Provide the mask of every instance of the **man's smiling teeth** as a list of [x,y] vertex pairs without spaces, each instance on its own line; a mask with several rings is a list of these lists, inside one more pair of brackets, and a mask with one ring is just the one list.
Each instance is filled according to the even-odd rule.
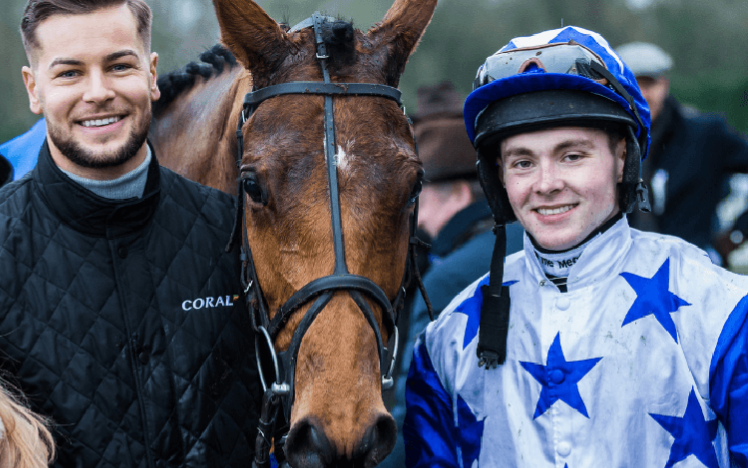
[[81,124],[86,127],[99,127],[112,124],[119,121],[123,118],[118,116],[116,117],[112,117],[105,119],[90,120],[84,121]]
[[544,216],[559,214],[566,212],[573,208],[576,205],[567,205],[561,207],[552,209],[542,208],[538,208],[536,211],[540,214]]

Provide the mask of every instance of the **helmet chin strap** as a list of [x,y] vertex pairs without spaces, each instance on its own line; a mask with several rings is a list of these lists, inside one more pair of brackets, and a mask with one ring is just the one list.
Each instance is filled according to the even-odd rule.
[[509,287],[502,284],[503,278],[504,258],[506,254],[506,225],[502,223],[495,226],[493,230],[496,237],[491,262],[489,284],[481,286],[481,291],[483,298],[481,309],[479,332],[479,339],[476,351],[479,359],[478,366],[483,367],[487,370],[497,367],[505,362],[509,322],[510,300]]
[[643,212],[651,213],[651,206],[649,201],[648,190],[641,177],[641,152],[639,143],[636,138],[633,128],[626,126],[628,134],[626,139],[627,143],[627,153],[626,160],[624,164],[624,170],[620,203],[621,210],[626,213],[631,213],[636,208]]

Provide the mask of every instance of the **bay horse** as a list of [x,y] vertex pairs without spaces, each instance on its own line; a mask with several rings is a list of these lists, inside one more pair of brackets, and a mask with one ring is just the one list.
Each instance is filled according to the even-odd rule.
[[[437,0],[396,0],[382,20],[365,34],[343,21],[316,15],[292,30],[273,21],[253,0],[213,0],[223,43],[232,54],[215,49],[203,57],[211,64],[194,65],[183,77],[170,76],[176,88],[155,105],[150,137],[161,163],[196,181],[236,194],[239,181],[237,218],[243,246],[244,278],[254,325],[260,330],[258,354],[262,355],[265,393],[261,429],[274,431],[258,439],[258,453],[269,447],[269,438],[275,437],[276,454],[296,468],[341,466],[374,467],[391,452],[396,440],[396,425],[382,403],[382,376],[393,352],[390,344],[386,360],[384,344],[393,341],[393,312],[401,298],[412,244],[414,212],[423,177],[410,124],[400,106],[396,88],[410,53],[414,51],[433,14]],[[307,81],[305,91],[285,92],[275,86]],[[277,420],[287,421],[287,437],[277,430]],[[258,467],[268,461],[259,454]],[[262,99],[257,95],[278,88]],[[270,342],[263,352],[263,338]]]

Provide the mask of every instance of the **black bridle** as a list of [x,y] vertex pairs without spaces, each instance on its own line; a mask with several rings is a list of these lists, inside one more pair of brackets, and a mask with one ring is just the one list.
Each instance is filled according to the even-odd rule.
[[[400,91],[390,86],[364,83],[332,83],[327,69],[328,51],[322,36],[323,23],[334,19],[317,14],[294,27],[291,32],[313,26],[316,45],[316,55],[323,73],[324,82],[293,82],[270,86],[246,94],[237,129],[238,148],[237,165],[241,164],[243,153],[243,125],[263,101],[273,97],[291,94],[324,95],[325,155],[328,177],[335,261],[334,274],[313,280],[295,293],[282,305],[271,320],[257,276],[247,235],[244,204],[247,181],[253,181],[252,177],[242,174],[239,181],[237,212],[234,229],[227,251],[232,249],[238,230],[242,231],[241,259],[242,263],[241,283],[254,330],[258,369],[264,392],[253,467],[269,467],[269,451],[274,438],[276,459],[281,467],[285,459],[283,448],[289,427],[290,414],[294,396],[294,377],[299,348],[305,334],[315,319],[337,291],[346,291],[356,303],[374,332],[377,343],[383,391],[393,386],[392,374],[397,356],[398,332],[397,325],[399,313],[404,304],[406,287],[414,277],[431,314],[431,306],[425,292],[415,260],[417,246],[423,244],[416,236],[418,206],[416,193],[413,197],[414,210],[410,218],[409,246],[403,278],[395,299],[391,303],[385,292],[369,278],[349,273],[345,259],[338,181],[333,106],[333,96],[370,96],[391,99],[402,108]],[[308,302],[312,302],[295,331],[287,351],[275,352],[274,341],[293,313]],[[365,297],[379,305],[382,311],[382,321],[388,332],[389,342],[386,348],[374,314]],[[266,377],[262,361],[273,363],[274,379]]]

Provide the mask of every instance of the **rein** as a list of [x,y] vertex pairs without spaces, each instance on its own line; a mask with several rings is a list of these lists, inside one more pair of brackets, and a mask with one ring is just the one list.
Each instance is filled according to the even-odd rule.
[[[403,278],[396,297],[391,303],[385,292],[369,278],[349,273],[345,258],[337,172],[333,96],[371,96],[393,100],[402,108],[401,93],[398,89],[385,85],[362,83],[331,83],[327,67],[328,51],[322,36],[322,27],[325,22],[334,19],[315,12],[313,16],[291,29],[291,32],[313,26],[316,45],[316,57],[322,69],[324,82],[293,82],[270,86],[246,94],[236,133],[238,142],[237,166],[241,164],[243,153],[243,126],[262,102],[273,97],[292,94],[324,95],[325,157],[328,177],[335,262],[333,274],[313,280],[295,293],[283,304],[271,320],[257,275],[246,231],[246,213],[244,208],[245,184],[253,178],[242,173],[239,181],[237,209],[234,228],[227,250],[231,250],[241,226],[242,237],[241,256],[242,264],[241,283],[255,334],[255,346],[258,368],[264,393],[255,449],[254,468],[266,468],[270,466],[269,453],[274,440],[276,458],[280,467],[288,466],[283,449],[287,437],[294,394],[294,375],[301,341],[312,323],[337,291],[346,291],[357,305],[373,330],[376,338],[382,376],[382,391],[393,387],[392,377],[398,350],[398,315],[404,304],[406,287],[414,277],[432,316],[432,311],[415,260],[417,246],[424,243],[416,237],[418,206],[417,194],[414,200],[415,207],[410,219],[409,246]],[[293,313],[308,302],[313,302],[299,324],[286,351],[276,352],[273,342]],[[388,332],[389,342],[386,348],[374,314],[364,297],[368,297],[381,307],[383,324]],[[274,379],[264,374],[261,355],[272,362]]]

